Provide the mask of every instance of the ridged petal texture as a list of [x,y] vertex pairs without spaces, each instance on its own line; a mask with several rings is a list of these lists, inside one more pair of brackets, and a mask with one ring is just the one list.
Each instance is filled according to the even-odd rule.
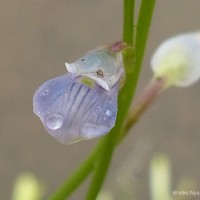
[[47,132],[55,138],[60,142],[65,144],[69,144],[74,143],[79,141],[94,138],[106,134],[115,124],[116,117],[117,111],[117,105],[118,83],[112,87],[110,91],[106,90],[95,83],[94,87],[90,88],[90,87],[80,82],[80,76],[79,78],[75,75],[71,73],[64,74],[65,75],[49,80],[39,87],[35,93],[33,100],[33,106],[35,114],[40,118]]

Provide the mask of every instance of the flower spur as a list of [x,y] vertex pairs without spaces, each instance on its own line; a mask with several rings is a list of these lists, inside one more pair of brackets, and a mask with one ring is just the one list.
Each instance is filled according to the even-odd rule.
[[[122,55],[118,52],[113,55],[108,53],[107,49],[97,49],[85,55],[84,58],[85,62],[81,61],[83,58],[72,64],[68,64],[71,68],[67,68],[69,72],[62,76],[49,80],[39,87],[35,93],[33,100],[33,106],[35,114],[40,118],[47,132],[60,142],[65,144],[69,144],[97,137],[106,134],[114,127],[117,113],[117,98],[120,80],[123,73]],[[88,76],[91,80],[89,85],[84,83]]]

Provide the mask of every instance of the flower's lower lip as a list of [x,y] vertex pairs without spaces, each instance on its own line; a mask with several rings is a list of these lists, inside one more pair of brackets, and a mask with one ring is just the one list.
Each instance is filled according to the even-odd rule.
[[[48,81],[39,87],[34,96],[33,101],[34,112],[38,115],[48,133],[54,137],[62,143],[68,144],[73,143],[79,140],[84,140],[103,135],[108,132],[114,126],[116,118],[117,110],[117,87],[108,92],[104,89],[97,85],[92,88],[80,82],[81,76],[77,77],[70,73],[67,74]],[[95,128],[95,134],[93,132]]]

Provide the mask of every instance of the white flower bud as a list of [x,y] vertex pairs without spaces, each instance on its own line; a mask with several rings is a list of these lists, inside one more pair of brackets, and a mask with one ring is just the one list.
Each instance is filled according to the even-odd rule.
[[185,87],[189,86],[197,81],[200,77],[200,33],[196,33],[192,33],[180,35],[169,39],[162,43],[158,48],[154,54],[151,60],[151,67],[153,71],[156,78],[163,77],[163,76],[167,78],[166,87],[174,85],[176,86]]

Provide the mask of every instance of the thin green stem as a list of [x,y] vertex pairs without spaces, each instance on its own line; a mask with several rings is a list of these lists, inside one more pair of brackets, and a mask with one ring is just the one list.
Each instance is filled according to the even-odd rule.
[[55,193],[54,192],[50,198],[49,196],[49,200],[64,200],[69,197],[74,190],[84,181],[86,177],[90,174],[94,167],[94,164],[100,149],[102,145],[100,141],[99,143],[94,150],[88,157],[78,168],[66,181],[63,185],[59,187]]
[[134,28],[134,10],[135,0],[124,0],[124,11],[123,16],[124,14],[123,21],[123,41],[130,45],[133,45],[134,30],[133,26]]
[[103,139],[104,143],[103,145],[102,143],[102,147],[98,155],[98,159],[96,163],[94,171],[93,178],[91,182],[90,187],[87,194],[85,199],[88,200],[92,200],[96,199],[99,191],[100,190],[103,183],[105,177],[107,173],[108,168],[111,161],[112,156],[114,149],[114,144],[112,140],[114,134],[110,133]]
[[[126,81],[130,88],[126,87],[122,89],[126,90],[127,96],[130,100],[128,105],[130,105],[131,101],[136,89],[141,69],[147,41],[149,31],[151,22],[156,0],[142,0],[139,13],[136,29],[135,49],[135,55],[136,56],[132,57],[128,54],[126,55],[125,53],[124,57],[124,61],[126,70]],[[116,142],[118,143],[120,139],[122,134],[125,134],[122,130],[117,141]],[[124,107],[122,103],[121,105],[119,100],[119,108],[120,106]],[[134,57],[134,61],[132,60]]]
[[[121,130],[123,126],[124,119],[128,111],[129,106],[132,100],[128,97],[130,97],[132,93],[128,88],[130,89],[130,84],[128,80],[133,80],[131,79],[127,79],[127,80],[119,95],[119,101],[118,99],[119,104],[118,109],[119,107],[118,113],[119,113],[117,118],[115,127],[112,130],[104,139],[104,143],[102,147],[102,149],[98,156],[100,156],[99,157],[94,170],[93,178],[90,185],[88,192],[85,199],[88,200],[92,200],[96,199],[99,192],[103,184],[110,164],[115,147],[116,141]],[[134,0],[124,0],[124,22],[123,41],[127,43],[128,45],[132,46],[133,44],[133,28],[134,4]],[[134,57],[132,49],[129,52],[129,62],[125,63],[125,67],[130,69],[126,70],[126,75],[130,76],[131,73],[132,75],[134,62]],[[130,65],[128,66],[126,65],[127,63]]]
[[[136,64],[135,68],[136,72],[135,71],[136,77],[134,78],[138,79],[139,77],[138,75],[140,72],[144,55],[148,37],[150,26],[152,18],[153,12],[155,5],[156,0],[142,0],[139,14],[138,19],[136,33]],[[137,83],[137,79],[135,82]]]

